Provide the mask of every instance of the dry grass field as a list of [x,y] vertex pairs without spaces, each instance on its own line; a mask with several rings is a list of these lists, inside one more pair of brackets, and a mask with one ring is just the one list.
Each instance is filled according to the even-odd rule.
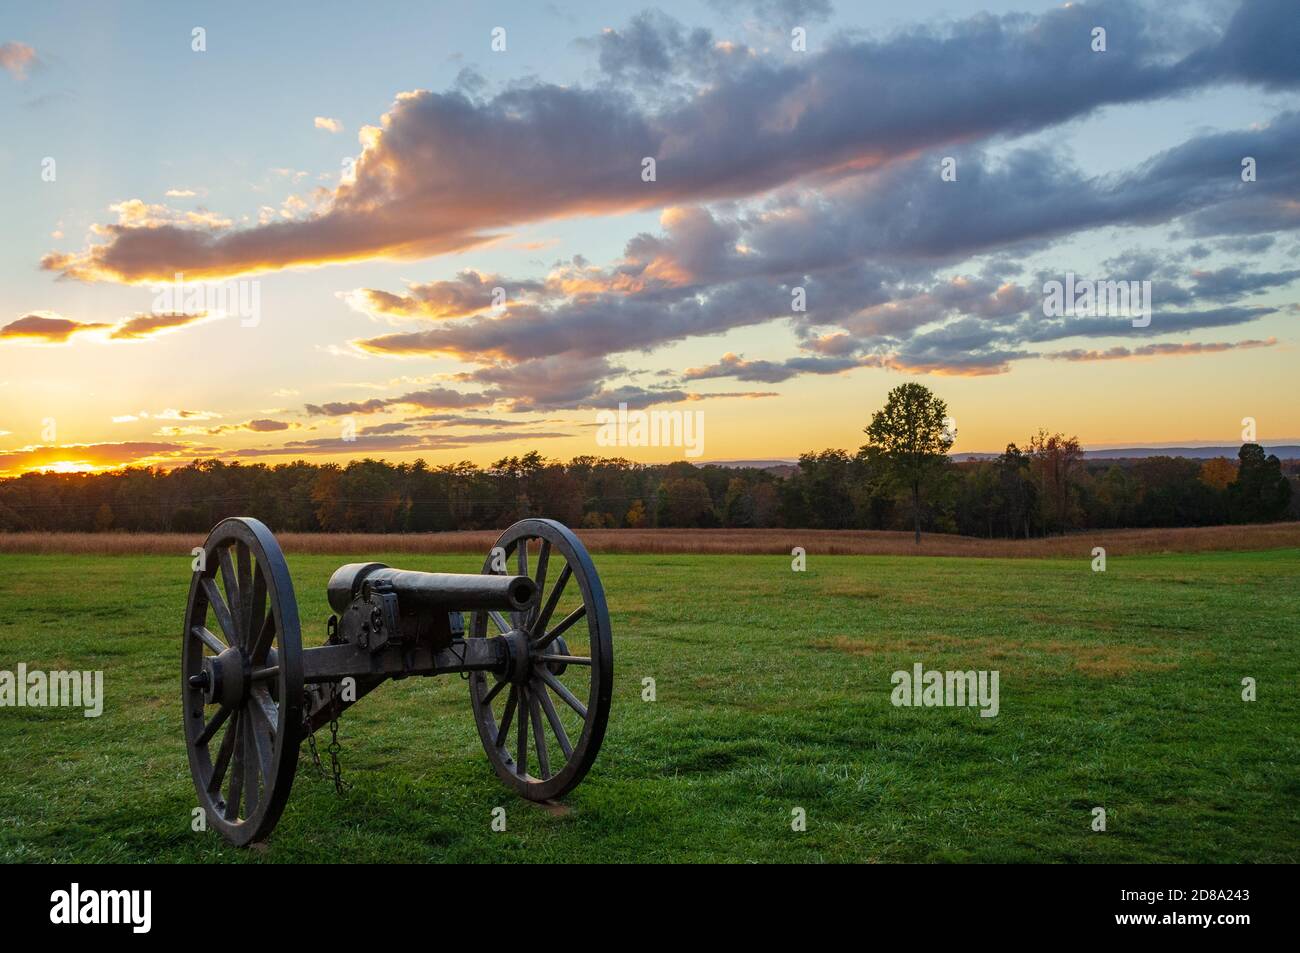
[[[1273,524],[1192,528],[1096,530],[1057,537],[1026,540],[989,539],[939,534],[924,534],[919,547],[908,532],[784,529],[580,529],[579,534],[592,553],[653,554],[787,554],[796,546],[818,555],[897,555],[1013,558],[1088,557],[1095,546],[1105,547],[1108,556],[1260,550],[1300,547],[1300,521]],[[462,531],[424,534],[336,534],[288,533],[276,535],[286,553],[318,554],[409,553],[486,553],[499,534],[495,531]],[[0,554],[165,555],[183,553],[202,543],[202,536],[153,533],[0,533]]]

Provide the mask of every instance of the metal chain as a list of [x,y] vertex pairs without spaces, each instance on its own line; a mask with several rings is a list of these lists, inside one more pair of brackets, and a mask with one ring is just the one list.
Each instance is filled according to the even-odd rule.
[[[331,738],[327,751],[330,756],[332,780],[337,794],[342,795],[350,788],[350,784],[342,780],[340,762],[338,756],[342,749],[338,739],[338,725],[337,712],[330,720]],[[311,761],[321,779],[328,779],[320,757],[315,738],[315,731],[311,724],[308,712],[310,707],[310,694],[305,692],[303,724],[308,742]],[[334,700],[332,688],[329,703],[332,707]]]
[[303,691],[303,713],[302,726],[308,742],[311,761],[321,779],[325,778],[324,771],[317,748],[314,729],[312,728],[309,715],[312,697],[310,691]]
[[330,722],[331,736],[331,742],[327,750],[330,756],[334,787],[338,795],[343,795],[348,789],[350,785],[342,780],[338,755],[341,750],[341,746],[338,740],[338,720],[336,715]]

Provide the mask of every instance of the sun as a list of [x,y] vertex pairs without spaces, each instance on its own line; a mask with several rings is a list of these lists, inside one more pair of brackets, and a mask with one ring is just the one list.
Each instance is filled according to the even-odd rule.
[[27,472],[48,472],[64,474],[81,473],[92,473],[107,468],[80,461],[62,461],[52,464],[46,464],[30,468]]

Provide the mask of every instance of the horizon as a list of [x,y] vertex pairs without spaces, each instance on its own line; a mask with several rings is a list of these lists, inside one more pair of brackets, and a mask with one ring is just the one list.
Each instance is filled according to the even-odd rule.
[[[946,401],[958,436],[951,456],[993,453],[1042,429],[1077,436],[1085,451],[1300,444],[1300,411],[1294,399],[1296,317],[1300,315],[1300,73],[1293,2],[1201,0],[1172,11],[1142,0],[1064,4],[1030,0],[917,0],[905,14],[819,0],[712,0],[706,5],[578,2],[519,9],[397,8],[364,17],[340,2],[301,11],[235,3],[215,10],[87,8],[59,2],[8,11],[0,35],[0,121],[18,134],[0,146],[0,197],[8,220],[0,248],[0,475],[186,466],[191,460],[488,463],[534,450],[551,459],[606,455],[646,463],[797,459],[799,453],[866,443],[862,429],[897,384],[919,380]],[[600,446],[596,416],[620,406],[701,416],[701,459],[671,447]],[[1064,310],[1053,310],[1052,282],[1069,288]]]
[[[341,460],[328,460],[299,457],[293,459],[268,461],[261,459],[244,460],[204,457],[147,464],[136,464],[90,470],[60,470],[54,467],[27,470],[22,474],[0,474],[0,483],[26,474],[87,475],[109,475],[134,467],[147,467],[165,472],[212,460],[227,464],[276,466],[303,463],[314,465],[334,463],[344,466],[353,462],[370,461],[391,466],[411,463],[415,460],[394,460],[383,456],[363,455]],[[740,458],[641,460],[620,453],[594,453],[585,455],[597,460],[622,460],[635,465],[651,467],[683,462],[698,467],[714,466],[731,469],[764,468],[783,466],[798,467],[799,458],[762,457]],[[1109,459],[1095,456],[1110,451],[1135,453],[1141,451],[1216,449],[1226,451],[1216,458],[1236,459],[1236,451],[1244,444],[1201,442],[1197,443],[1158,445],[1144,444],[1091,447],[1081,445],[1080,450],[1084,458]],[[991,458],[1000,456],[1005,450],[953,450],[946,455],[955,462],[963,462],[962,458]],[[1300,448],[1300,439],[1257,442],[1267,452],[1286,447]],[[542,454],[543,463],[569,466],[576,458],[550,458]],[[483,470],[491,469],[491,463],[468,461]],[[809,452],[838,449],[851,453],[850,448],[828,447]],[[432,468],[446,464],[425,460]],[[1282,457],[1284,463],[1299,458]],[[1145,459],[1139,456],[1130,456],[1122,459]],[[447,463],[461,464],[467,461],[455,460]],[[1189,459],[1216,459],[1211,457],[1194,457]],[[1150,456],[1163,456],[1159,452]]]

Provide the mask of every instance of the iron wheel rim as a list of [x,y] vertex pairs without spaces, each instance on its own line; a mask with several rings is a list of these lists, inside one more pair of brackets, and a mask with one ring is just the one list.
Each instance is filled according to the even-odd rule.
[[[494,544],[505,551],[507,567],[521,575],[540,576],[538,598],[532,607],[505,620],[500,614],[472,612],[470,638],[500,637],[502,620],[514,631],[529,630],[530,645],[543,642],[550,633],[560,630],[546,645],[547,656],[530,655],[527,675],[514,682],[492,673],[473,672],[469,681],[471,704],[482,744],[497,775],[525,799],[539,801],[559,798],[573,789],[587,774],[598,754],[605,733],[612,697],[613,661],[611,630],[603,588],[586,548],[566,526],[549,519],[527,519],[512,525]],[[543,660],[553,654],[555,642],[578,634],[585,631],[589,655],[564,657],[590,659],[590,664],[571,662],[560,666]],[[565,594],[580,593],[581,615],[569,622],[578,609],[562,614],[557,611]],[[579,733],[573,734],[576,713],[572,700],[586,708]],[[521,543],[538,542],[536,562],[525,544],[520,564]],[[493,559],[489,552],[482,573],[493,574]],[[583,687],[575,676],[581,671],[590,672]],[[573,698],[565,699],[556,686],[568,687]],[[563,593],[549,604],[557,585]],[[522,772],[518,751],[526,752]],[[540,631],[532,636],[531,631],[540,621]]]
[[[183,633],[181,688],[186,747],[199,807],[205,810],[208,823],[232,843],[240,847],[267,836],[280,817],[292,787],[301,739],[303,685],[300,622],[287,565],[280,547],[264,524],[250,517],[224,519],[210,533],[204,545],[204,568],[192,575]],[[192,679],[212,667],[219,648],[236,648],[245,664],[247,689],[235,705],[210,701]]]

